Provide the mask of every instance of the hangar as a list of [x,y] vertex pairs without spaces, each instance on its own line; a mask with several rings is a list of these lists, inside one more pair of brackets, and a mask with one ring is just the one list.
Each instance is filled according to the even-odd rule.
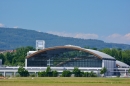
[[68,45],[64,45],[66,46],[58,46],[47,48],[37,51],[29,51],[25,60],[25,67],[27,68],[32,67],[36,68],[37,67],[45,67],[49,66],[53,69],[56,70],[60,69],[59,73],[60,72],[62,72],[65,68],[69,70],[71,70],[75,68],[73,67],[78,67],[80,69],[85,72],[86,71],[96,71],[94,72],[99,73],[100,69],[104,67],[107,68],[107,73],[104,75],[109,76],[113,76],[119,74],[120,72],[119,68],[127,68],[127,70],[122,69],[125,71],[121,74],[125,74],[125,76],[130,66],[122,62],[118,61],[113,57],[102,52],[95,50],[82,48],[78,46]]
[[[98,75],[96,76],[101,76],[100,71],[104,66],[107,70],[107,71],[105,74],[105,76],[122,76],[124,77],[129,76],[128,70],[130,69],[129,65],[126,64],[122,62],[117,60],[113,57],[102,52],[95,50],[90,49],[82,48],[78,46],[70,45],[67,45],[63,46],[58,46],[47,48],[43,48],[43,45],[41,50],[37,50],[39,49],[37,48],[36,47],[37,51],[31,51],[27,52],[27,56],[25,58],[25,67],[23,67],[29,71],[27,72],[34,73],[37,75],[38,75],[38,72],[46,70],[47,66],[50,66],[53,72],[55,70],[60,74],[65,70],[73,71],[74,67],[78,67],[82,72],[90,72],[92,71]],[[1,65],[2,61],[1,59],[0,61],[0,73],[1,73],[5,76],[10,75],[11,77],[13,73],[14,77],[17,73],[19,67],[6,67]]]

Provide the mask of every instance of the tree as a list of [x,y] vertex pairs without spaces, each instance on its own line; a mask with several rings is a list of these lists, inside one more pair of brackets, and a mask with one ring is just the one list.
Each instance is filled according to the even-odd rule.
[[38,72],[38,76],[41,77],[46,77],[46,72],[44,71],[42,72]]
[[55,70],[56,71],[52,71],[52,73],[53,77],[57,77],[58,76],[58,72]]
[[[104,74],[108,71],[107,70],[104,66],[100,71],[100,74]],[[105,75],[103,75],[103,76],[104,76]]]
[[88,77],[89,76],[89,72],[84,72],[83,78],[84,77]]
[[2,64],[6,63],[5,62],[5,58],[3,54],[0,54],[0,59],[2,59]]
[[122,51],[121,50],[119,51],[118,60],[120,60],[121,62],[122,58]]
[[75,77],[81,77],[81,72],[76,66],[73,70],[73,72],[75,75]]
[[48,66],[46,70],[47,71],[38,72],[38,76],[41,77],[57,77],[58,76],[58,72],[56,71],[51,71],[51,68]]
[[71,76],[71,72],[68,70],[64,70],[62,73],[62,77],[70,77]]
[[130,69],[129,68],[128,73],[130,73]]
[[18,68],[18,73],[19,73],[21,77],[25,77],[29,76],[29,72],[24,68],[22,66]]
[[97,77],[97,76],[92,70],[89,74],[90,77]]
[[0,77],[4,77],[3,76],[0,72]]
[[46,70],[46,76],[48,77],[52,77],[52,72],[50,66],[48,66]]

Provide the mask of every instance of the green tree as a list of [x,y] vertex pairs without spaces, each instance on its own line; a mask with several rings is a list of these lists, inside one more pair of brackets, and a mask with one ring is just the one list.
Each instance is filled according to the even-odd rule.
[[3,76],[0,72],[0,77],[4,77]]
[[84,77],[89,77],[89,72],[84,72],[83,78]]
[[41,71],[43,72],[38,72],[38,76],[41,77],[46,77],[47,76],[45,71]]
[[103,52],[112,56],[112,52],[111,49],[107,48],[105,48],[101,50]]
[[18,68],[18,73],[19,73],[21,77],[28,77],[29,76],[29,72],[24,68],[22,66]]
[[77,77],[81,77],[82,75],[81,76],[81,72],[76,66],[73,70],[73,72],[76,78]]
[[118,60],[122,61],[122,52],[123,51],[119,50]]
[[89,74],[90,77],[97,77],[97,76],[92,70]]
[[104,67],[100,70],[100,74],[105,74],[107,71],[108,70]]
[[52,72],[50,66],[48,66],[46,70],[46,76],[48,77],[52,77]]
[[58,76],[58,72],[55,70],[56,71],[52,71],[53,77],[57,77]]
[[2,64],[6,63],[5,62],[5,58],[3,54],[0,54],[0,59],[2,59]]
[[128,73],[130,73],[130,69],[129,68]]
[[68,70],[64,70],[62,73],[62,77],[70,77],[71,76],[71,72]]

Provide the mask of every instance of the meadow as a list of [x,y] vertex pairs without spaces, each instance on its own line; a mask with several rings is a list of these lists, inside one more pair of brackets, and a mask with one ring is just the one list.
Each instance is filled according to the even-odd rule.
[[32,77],[34,78],[30,77],[14,77],[12,78],[4,79],[0,79],[0,86],[130,86],[130,78],[88,78],[82,77],[84,78],[80,77],[81,78],[73,77]]

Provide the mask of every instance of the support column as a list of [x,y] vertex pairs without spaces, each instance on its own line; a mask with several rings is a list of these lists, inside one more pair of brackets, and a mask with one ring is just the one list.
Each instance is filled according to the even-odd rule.
[[102,60],[102,68],[105,67],[104,64],[104,60]]
[[35,77],[38,77],[38,75],[36,71],[35,73]]
[[127,73],[125,68],[125,72],[124,76],[127,76]]
[[4,77],[6,77],[6,72],[4,70]]
[[99,77],[99,71],[101,71],[97,69],[97,74]]
[[16,76],[16,72],[14,72],[14,78]]
[[27,57],[25,60],[25,69],[27,66]]

